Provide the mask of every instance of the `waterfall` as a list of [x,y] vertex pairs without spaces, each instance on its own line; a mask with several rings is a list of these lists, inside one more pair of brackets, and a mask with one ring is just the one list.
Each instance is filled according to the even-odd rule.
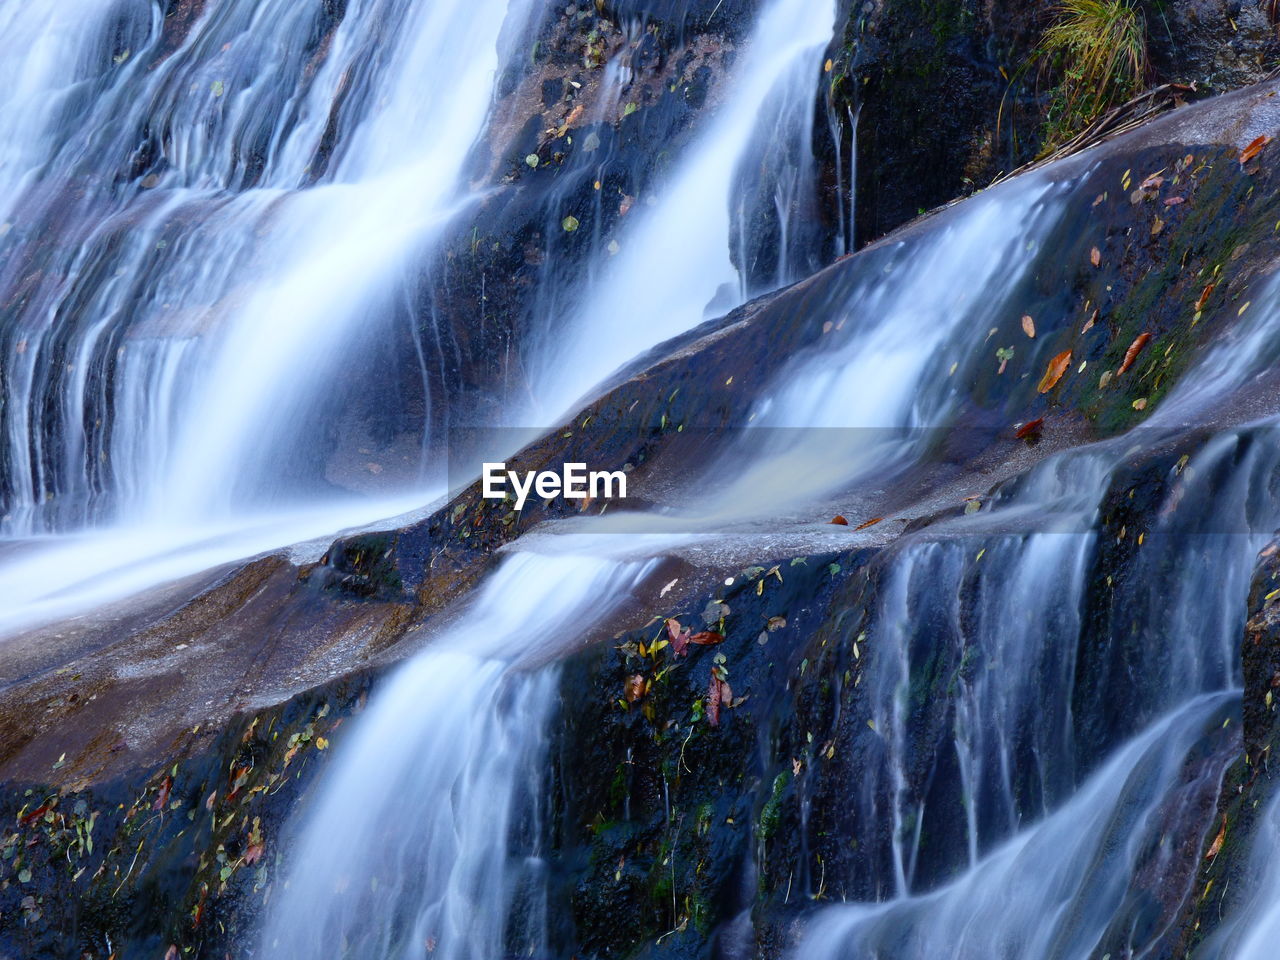
[[[795,956],[811,960],[866,960],[891,957],[897,960],[957,960],[980,957],[1002,960],[1088,960],[1104,944],[1104,936],[1133,922],[1145,895],[1138,883],[1143,867],[1147,867],[1204,793],[1216,790],[1216,783],[1185,779],[1188,754],[1204,749],[1239,704],[1230,694],[1197,698],[1128,743],[1059,810],[1000,847],[953,882],[924,896],[895,899],[883,904],[832,907],[823,912]],[[1136,956],[1145,943],[1130,941],[1117,956]]]
[[580,557],[545,557],[523,554],[510,558],[489,578],[469,608],[375,696],[332,769],[326,773],[313,807],[304,809],[282,889],[272,904],[262,943],[263,954],[277,957],[446,958],[453,960],[542,955],[545,908],[538,836],[547,721],[558,709],[555,666],[538,666],[584,640],[596,623],[605,622],[649,573],[651,565]]
[[0,360],[6,372],[0,404],[0,532],[29,541],[10,553],[0,571],[6,595],[24,600],[5,610],[5,628],[78,609],[245,555],[393,515],[431,499],[416,450],[381,497],[354,498],[326,464],[333,422],[386,341],[398,335],[393,303],[411,265],[470,196],[462,180],[467,153],[489,113],[496,71],[526,15],[519,0],[422,4],[398,0],[354,0],[346,5],[245,1],[185,8],[169,18],[142,0],[79,5],[68,23],[42,21],[39,43],[26,5],[4,3],[5,43],[23,78],[0,89],[0,137],[9,210],[0,235]]
[[[819,54],[831,36],[835,6],[825,0],[773,0],[764,7],[714,119],[665,186],[659,200],[622,236],[621,251],[581,297],[562,344],[548,344],[544,364],[535,377],[538,406],[529,414],[537,422],[562,414],[580,399],[584,386],[597,383],[645,350],[741,303],[748,294],[747,275],[733,265],[734,238],[730,199],[738,169],[760,164],[771,143],[786,156],[810,150],[812,105],[796,121],[795,104],[814,104],[820,71]],[[807,211],[787,201],[774,219],[780,233],[800,231]],[[740,214],[740,231],[748,231],[757,218],[770,216],[756,205]],[[783,283],[799,278],[786,269],[784,252],[770,280]],[[765,202],[772,207],[775,197],[766,190]],[[801,141],[775,140],[779,133]],[[768,106],[765,116],[774,122],[758,122]]]
[[[0,3],[0,534],[1,632],[80,611],[283,544],[314,560],[335,531],[423,507],[441,494],[428,390],[385,374],[387,343],[407,345],[425,368],[428,350],[405,305],[442,238],[498,192],[475,169],[506,71],[524,62],[537,7],[522,0],[233,0],[166,11],[146,0],[77,0],[53,12]],[[964,507],[931,503],[928,520],[864,561],[877,578],[859,681],[876,754],[846,785],[848,835],[868,900],[808,910],[793,951],[807,960],[1040,960],[1143,955],[1168,926],[1145,882],[1175,862],[1169,843],[1193,846],[1236,732],[1239,639],[1256,550],[1279,524],[1280,418],[1221,425],[1212,414],[1276,362],[1280,281],[1270,281],[1138,430],[1047,456]],[[563,711],[558,663],[614,623],[685,534],[639,537],[611,519],[546,530],[503,554],[473,596],[404,641],[422,648],[382,682],[298,812],[260,931],[262,956],[484,960],[547,952],[547,741]],[[975,370],[1014,349],[992,338],[1035,282],[1092,167],[1088,155],[1002,183],[949,211],[929,230],[906,231],[801,291],[823,333],[780,365],[722,449],[736,467],[727,492],[690,467],[678,518],[714,536],[749,529],[758,544],[850,495],[887,496],[935,451],[936,432],[957,426]],[[647,184],[610,246],[588,242],[572,310],[551,293],[531,308],[528,397],[508,399],[512,424],[550,423],[644,350],[808,274],[826,259],[812,146],[822,50],[831,39],[836,8],[825,0],[767,0],[670,169]],[[394,426],[398,476],[369,497],[334,465],[339,419],[370,381],[398,395],[407,422]],[[1266,954],[1280,878],[1259,853],[1258,892],[1210,949],[1251,960]],[[1139,468],[1160,469],[1160,499],[1143,531],[1115,530],[1104,508]],[[848,158],[836,144],[836,176],[852,195],[838,215],[836,249],[855,240],[856,112]],[[616,117],[632,68],[620,56],[602,67],[595,121]],[[1043,370],[1049,336],[1016,343]],[[1191,452],[1164,468],[1158,456],[1180,442]],[[1270,810],[1262,837],[1274,842],[1280,815]]]

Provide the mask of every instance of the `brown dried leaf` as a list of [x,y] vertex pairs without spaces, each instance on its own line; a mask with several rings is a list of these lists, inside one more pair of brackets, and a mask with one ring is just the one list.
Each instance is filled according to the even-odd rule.
[[1035,325],[1032,317],[1028,315],[1024,315],[1021,321],[1022,329],[1027,336],[1034,339],[1036,335]]
[[1090,255],[1090,261],[1094,267],[1099,267],[1101,263],[1101,255],[1100,250],[1096,247],[1092,247]]
[[883,521],[884,517],[875,517],[855,527],[855,531],[859,531],[875,525]]
[[1128,349],[1122,362],[1116,373],[1117,377],[1123,375],[1133,364],[1136,360],[1138,356],[1152,339],[1151,333],[1143,332],[1133,342]]
[[832,525],[839,525],[848,526],[848,520],[842,515],[837,515],[828,522]]
[[691,643],[699,645],[717,645],[723,642],[725,638],[723,634],[713,631],[703,631],[692,635],[689,639]]
[[1208,283],[1205,287],[1195,305],[1195,310],[1198,312],[1204,309],[1212,295],[1216,287],[1216,283]]
[[706,713],[710,726],[714,727],[718,726],[720,707],[722,699],[721,688],[722,682],[713,669],[711,674],[706,703]]
[[1045,394],[1058,383],[1069,367],[1072,359],[1072,352],[1068,350],[1055,355],[1050,361],[1038,386],[1038,393]]
[[173,780],[171,776],[166,775],[161,785],[152,809],[157,810],[162,810],[168,801],[173,784]]
[[1087,323],[1086,323],[1082,329],[1082,333],[1088,332],[1096,323],[1100,316],[1100,309],[1095,309]]
[[253,843],[247,847],[243,856],[243,860],[246,865],[252,865],[260,860],[264,851],[264,844],[260,843]]
[[644,676],[639,674],[629,676],[626,680],[624,689],[626,699],[629,703],[633,703],[641,699],[645,695],[647,685]]
[[1041,432],[1045,418],[1041,417],[1023,424],[1016,430],[1015,437],[1020,440],[1026,439],[1030,437],[1038,436]]
[[1204,859],[1209,860],[1215,858],[1221,850],[1224,843],[1227,823],[1227,815],[1224,813],[1220,829],[1215,837],[1206,854]]
[[1266,145],[1270,143],[1273,138],[1267,135],[1262,135],[1250,142],[1240,153],[1239,161],[1242,166],[1246,164],[1257,156]]

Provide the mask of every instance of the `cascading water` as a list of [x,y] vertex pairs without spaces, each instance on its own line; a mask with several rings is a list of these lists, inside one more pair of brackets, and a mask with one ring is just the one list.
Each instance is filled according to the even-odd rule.
[[617,610],[649,572],[650,564],[523,554],[510,558],[487,582],[457,624],[402,670],[377,697],[310,810],[286,880],[262,937],[266,955],[285,957],[473,958],[542,955],[545,906],[537,836],[546,721],[556,708],[556,668],[541,666]]
[[[511,825],[534,798],[538,746],[554,689],[549,672],[526,675],[503,661],[550,656],[537,639],[578,633],[604,617],[597,597],[626,598],[647,567],[603,557],[623,545],[602,537],[590,545],[588,556],[519,555],[489,579],[480,598],[451,634],[409,664],[375,703],[341,766],[323,784],[315,809],[308,814],[283,901],[274,905],[263,935],[264,949],[305,957],[334,942],[350,956],[481,958],[516,953],[537,956],[540,900],[533,850],[516,857],[508,849]],[[795,83],[811,92],[814,54],[832,27],[830,10],[800,12],[793,0],[775,0],[760,21],[740,86],[653,216],[628,236],[630,262],[595,295],[603,316],[618,318],[604,338],[590,329],[576,339],[579,377],[548,381],[542,388],[552,410],[638,351],[703,319],[697,298],[711,299],[721,276],[732,277],[727,196],[705,187],[728,179],[736,164],[751,155],[755,109],[772,93],[784,99]],[[671,279],[671,304],[679,306],[663,329],[626,327],[644,305],[631,300],[644,278],[674,219],[698,226],[683,251],[723,259],[724,269],[703,273],[674,252],[665,262],[682,271]],[[422,802],[440,805],[429,827],[414,826],[408,839],[385,834],[387,820],[411,820]],[[425,696],[450,716],[419,709]],[[625,552],[635,550],[631,537],[622,537]],[[380,744],[395,741],[389,759]],[[344,895],[356,883],[359,896]],[[802,124],[806,150],[810,129]]]
[[[550,346],[534,383],[539,410],[531,412],[536,421],[561,414],[581,398],[583,384],[595,384],[649,348],[739,304],[748,296],[748,268],[734,269],[733,247],[741,249],[756,217],[772,219],[780,233],[804,229],[807,209],[764,188],[764,204],[781,207],[772,216],[760,208],[760,197],[739,215],[739,235],[734,235],[729,198],[738,168],[760,163],[763,151],[810,152],[811,122],[805,111],[798,125],[789,104],[812,104],[819,72],[817,58],[832,33],[834,4],[801,0],[775,0],[764,7],[718,114],[671,178],[655,207],[626,232],[621,251],[585,294],[562,344]],[[793,279],[783,254],[775,270],[752,287],[767,288]],[[767,104],[773,109],[763,115],[774,124],[758,122]],[[577,372],[566,380],[564,370]]]
[[[1124,934],[1144,924],[1144,891],[1134,882],[1161,854],[1165,834],[1176,829],[1181,812],[1218,787],[1212,779],[1186,780],[1187,755],[1206,746],[1235,710],[1236,700],[1227,693],[1196,699],[1125,746],[1058,811],[1015,837],[947,886],[922,896],[893,899],[883,904],[833,907],[820,916],[797,955],[808,958],[885,958],[935,960],[987,957],[1005,960],[1085,960],[1093,955],[1117,927]],[[1138,937],[1125,944],[1118,956],[1137,956],[1147,943]]]
[[[326,5],[239,3],[163,19],[149,4],[122,2],[79,11],[76,29],[54,30],[14,59],[24,78],[0,92],[5,176],[15,189],[4,232],[0,285],[7,308],[0,337],[4,368],[0,498],[5,532],[18,537],[54,532],[77,536],[21,547],[0,572],[6,595],[24,601],[5,610],[11,626],[121,594],[263,549],[402,511],[424,500],[415,452],[399,499],[357,500],[330,482],[325,460],[332,415],[346,401],[340,371],[365,375],[359,359],[396,332],[385,326],[400,275],[466,195],[458,186],[465,156],[487,113],[504,30],[520,33],[521,4],[418,4],[373,0],[332,9]],[[22,4],[8,4],[6,42],[18,51],[29,33]],[[59,109],[34,110],[37,96]]]
[[[353,0],[343,9],[239,1],[173,19],[149,5],[83,1],[65,30],[40,31],[27,7],[0,5],[17,69],[0,93],[0,216],[3,528],[11,537],[103,531],[37,551],[22,547],[0,572],[0,594],[30,599],[5,613],[13,623],[94,602],[262,548],[390,512],[387,500],[339,512],[326,503],[325,425],[347,396],[337,372],[389,336],[412,262],[469,203],[467,151],[480,132],[526,14],[519,4]],[[1114,534],[1100,512],[1138,454],[1186,435],[1213,402],[1241,388],[1273,359],[1274,289],[1136,433],[1048,458],[965,517],[885,548],[867,645],[864,693],[881,752],[849,791],[851,831],[877,903],[822,908],[795,949],[807,958],[1087,958],[1103,946],[1141,955],[1165,930],[1141,879],[1172,864],[1167,836],[1194,843],[1195,813],[1217,789],[1215,758],[1230,749],[1238,637],[1258,533],[1280,525],[1272,488],[1280,458],[1273,420],[1220,430],[1169,471],[1169,491],[1120,583],[1101,585]],[[264,955],[486,958],[546,951],[542,842],[546,726],[556,709],[556,657],[618,611],[654,570],[653,562],[618,560],[619,540],[603,537],[559,553],[509,555],[468,607],[378,691],[300,819],[260,940]],[[763,393],[737,456],[742,491],[690,510],[710,526],[809,505],[863,484],[890,485],[927,454],[929,429],[947,426],[959,408],[959,387],[1038,265],[1062,207],[1089,171],[1078,165],[1065,176],[1027,175],[978,197],[928,240],[874,250],[818,307],[830,324],[819,347],[794,356]],[[705,127],[592,281],[566,332],[544,328],[529,408],[535,420],[562,413],[584,391],[645,349],[812,267],[822,231],[813,229],[812,102],[834,16],[829,3],[767,2]],[[1228,937],[1240,956],[1260,956],[1275,918],[1261,905]],[[922,724],[923,677],[941,662],[956,669]],[[625,68],[611,63],[599,117],[616,111]],[[658,554],[672,544],[627,540],[627,551]]]

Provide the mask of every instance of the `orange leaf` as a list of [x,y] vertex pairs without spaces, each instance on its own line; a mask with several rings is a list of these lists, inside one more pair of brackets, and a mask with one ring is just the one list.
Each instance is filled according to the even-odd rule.
[[1215,858],[1222,848],[1225,838],[1227,817],[1224,813],[1220,829],[1205,856],[1206,860]]
[[716,645],[722,643],[726,638],[720,633],[712,631],[704,631],[692,635],[689,639],[692,643],[700,645]]
[[1122,363],[1117,371],[1116,377],[1121,375],[1129,369],[1136,360],[1138,356],[1147,345],[1152,338],[1151,333],[1143,332],[1135,339],[1126,352],[1125,356]]
[[1028,315],[1024,315],[1021,321],[1023,332],[1030,338],[1034,338],[1036,334],[1035,326],[1033,318]]
[[1272,137],[1267,135],[1262,135],[1250,142],[1241,152],[1239,160],[1242,165],[1246,164],[1258,155],[1265,146],[1271,142]]
[[876,517],[861,524],[854,528],[856,530],[862,530],[880,523],[885,518],[881,517]]
[[842,515],[837,515],[829,521],[829,524],[836,525],[841,525],[848,526],[848,520]]
[[1101,263],[1101,253],[1097,247],[1093,247],[1091,250],[1090,257],[1091,262],[1094,267],[1099,267]]
[[1086,323],[1082,329],[1082,333],[1087,332],[1095,325],[1100,316],[1100,309],[1095,309],[1087,323]]
[[1070,366],[1072,355],[1072,351],[1068,350],[1058,354],[1051,359],[1038,386],[1038,392],[1042,394],[1046,393],[1056,385]]
[[1044,421],[1042,416],[1026,423],[1019,427],[1015,434],[1016,438],[1020,440],[1037,435],[1041,432]]
[[1195,308],[1197,312],[1202,311],[1207,304],[1215,289],[1216,284],[1210,283],[1204,288],[1200,297],[1196,303]]
[[251,865],[260,860],[264,851],[264,845],[261,843],[256,843],[248,846],[243,856],[244,864]]

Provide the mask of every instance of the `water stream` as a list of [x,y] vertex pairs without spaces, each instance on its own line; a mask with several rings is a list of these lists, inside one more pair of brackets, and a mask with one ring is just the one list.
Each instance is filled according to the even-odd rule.
[[[0,370],[0,498],[2,631],[77,612],[220,563],[421,507],[443,491],[427,482],[426,412],[410,430],[408,481],[374,498],[353,497],[325,472],[331,419],[361,387],[341,370],[355,356],[374,374],[417,260],[476,202],[467,160],[496,100],[495,76],[520,56],[533,12],[507,0],[350,0],[344,11],[281,0],[228,0],[174,21],[143,0],[79,0],[51,14],[0,1]],[[965,530],[949,525],[889,547],[869,641],[866,698],[884,755],[847,793],[868,833],[848,838],[870,853],[887,842],[881,902],[821,907],[794,951],[811,960],[1086,959],[1105,941],[1140,957],[1165,931],[1141,883],[1170,860],[1166,837],[1192,825],[1218,768],[1195,762],[1230,741],[1245,598],[1260,537],[1280,525],[1273,480],[1280,470],[1278,420],[1221,429],[1175,469],[1159,516],[1104,602],[1100,571],[1110,544],[1100,506],[1134,457],[1194,424],[1275,360],[1278,286],[1189,375],[1142,431],[1051,457],[999,492]],[[260,933],[264,956],[490,960],[545,951],[544,756],[559,685],[555,661],[618,611],[655,569],[653,560],[676,539],[598,535],[546,553],[511,553],[419,653],[383,683],[294,822],[288,862]],[[760,395],[737,451],[739,492],[693,503],[689,514],[711,526],[804,506],[860,484],[890,485],[924,455],[927,429],[948,425],[967,369],[990,358],[989,332],[1046,253],[1041,247],[1087,167],[1069,176],[1028,175],[970,200],[924,242],[887,245],[816,306],[832,324],[820,346],[793,356]],[[835,5],[804,0],[768,0],[691,146],[622,233],[619,254],[594,265],[571,317],[542,316],[531,396],[514,419],[549,425],[610,373],[652,346],[818,265],[813,103]],[[963,666],[925,729],[912,703],[924,664],[944,654]],[[1234,956],[1261,957],[1276,918],[1261,894],[1251,919],[1225,932]],[[919,771],[955,766],[962,796],[944,810]],[[959,842],[943,851],[920,842],[960,818]],[[853,236],[853,203],[842,216],[838,246]]]

